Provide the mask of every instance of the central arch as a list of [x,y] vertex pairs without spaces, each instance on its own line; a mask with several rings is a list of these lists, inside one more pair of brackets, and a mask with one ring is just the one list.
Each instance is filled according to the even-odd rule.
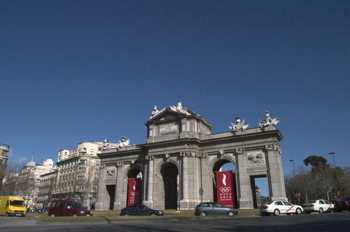
[[169,162],[162,164],[161,170],[161,174],[163,179],[164,191],[164,201],[165,209],[175,209],[177,208],[178,188],[178,169],[176,165],[170,162]]
[[[230,157],[221,157],[221,158],[214,160],[213,159],[212,168],[212,172],[214,173],[213,186],[213,200],[216,202],[218,202],[217,188],[216,177],[216,172],[225,171],[232,171],[234,176],[233,176],[235,179],[235,164],[233,161],[235,160]],[[235,203],[237,202],[237,198],[235,198],[234,201],[235,202],[234,205],[238,205]],[[236,191],[237,186],[233,186],[235,190],[232,191]],[[233,195],[237,196],[236,193]]]

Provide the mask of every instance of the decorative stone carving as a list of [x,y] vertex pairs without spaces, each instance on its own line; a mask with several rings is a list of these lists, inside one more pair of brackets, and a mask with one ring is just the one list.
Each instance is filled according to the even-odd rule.
[[275,126],[279,121],[279,119],[278,121],[276,117],[275,119],[270,118],[269,113],[268,111],[265,112],[266,118],[263,120],[259,119],[260,121],[259,125],[262,129],[263,128],[267,126],[271,125]]
[[207,153],[205,152],[201,152],[199,153],[198,153],[195,155],[199,158],[204,158],[208,157]]
[[191,157],[192,156],[193,157],[198,156],[198,152],[194,151],[182,151],[181,153],[180,151],[180,156],[185,157],[186,156],[187,157]]
[[154,159],[154,156],[152,155],[148,155],[144,158],[149,161]]
[[115,164],[119,167],[122,167],[124,165],[123,162],[118,162]]
[[87,152],[86,148],[84,146],[83,148],[79,150],[79,152],[81,155],[85,155]]
[[243,132],[247,127],[248,129],[249,124],[245,125],[244,126],[245,120],[245,118],[241,123],[240,118],[241,117],[236,117],[236,124],[232,123],[231,122],[231,127],[229,126],[230,129],[235,132],[236,131],[241,131]]
[[265,154],[263,152],[259,151],[260,152],[255,152],[247,153],[248,162],[248,166],[264,165],[266,163],[265,160]]
[[115,168],[107,168],[106,171],[108,177],[114,177],[116,173],[116,172]]
[[166,152],[165,157],[168,161],[170,159],[170,155],[167,153]]
[[182,102],[179,102],[176,107],[174,106],[170,106],[170,109],[175,112],[178,112],[183,114],[190,115],[190,114],[187,110],[187,108],[183,108],[182,106]]
[[281,148],[277,145],[273,144],[269,144],[265,146],[265,149],[268,150],[274,150],[279,152],[280,155],[282,153]]
[[244,149],[245,148],[237,148],[236,150],[235,148],[235,153],[239,154],[243,154],[245,152]]

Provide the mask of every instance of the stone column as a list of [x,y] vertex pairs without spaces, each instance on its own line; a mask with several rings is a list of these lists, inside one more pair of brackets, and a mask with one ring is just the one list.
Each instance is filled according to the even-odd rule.
[[128,181],[124,179],[125,175],[124,170],[125,172],[124,164],[121,162],[117,162],[117,180],[115,192],[115,200],[113,209],[116,210],[120,210],[126,206],[126,198],[127,193],[126,186],[127,186],[126,181]]
[[153,208],[153,188],[154,180],[153,182],[154,170],[154,158],[152,155],[148,155],[147,157],[146,155],[146,160],[148,160],[148,166],[147,183],[147,200],[145,201],[144,202],[145,205],[150,207]]
[[268,167],[268,178],[269,191],[271,200],[281,200],[279,199],[287,200],[285,189],[284,177],[283,175],[281,157],[280,158],[281,151],[278,145],[272,144],[270,144],[265,147],[267,151],[268,161],[267,165]]
[[98,188],[98,192],[96,201],[95,206],[95,210],[108,210],[108,205],[105,204],[105,202],[108,202],[108,195],[106,187],[104,180],[106,175],[106,166],[104,166],[100,168],[99,184]]
[[237,157],[237,164],[236,166],[238,175],[237,180],[238,180],[237,187],[237,195],[239,207],[241,209],[251,209],[252,207],[252,197],[251,184],[250,177],[247,171],[248,166],[247,157],[246,153],[245,153],[244,149],[236,149]]
[[188,199],[189,195],[188,184],[188,174],[189,176],[188,169],[188,157],[186,157],[186,152],[181,152],[180,155],[182,158],[182,168],[181,172],[182,178],[181,184],[182,194],[182,198],[180,201],[180,209],[188,209]]

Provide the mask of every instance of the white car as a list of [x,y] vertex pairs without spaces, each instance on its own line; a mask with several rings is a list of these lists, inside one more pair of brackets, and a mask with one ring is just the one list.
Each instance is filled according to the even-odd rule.
[[260,213],[263,215],[268,215],[273,214],[277,216],[279,216],[281,213],[289,215],[292,214],[296,214],[298,215],[302,213],[303,209],[300,205],[295,205],[285,201],[279,200],[277,201],[270,201],[260,207]]
[[321,213],[326,212],[330,212],[334,211],[334,205],[329,201],[321,199],[317,200],[312,200],[308,202],[309,203],[303,205],[303,208],[305,212],[309,214],[312,212],[317,212]]

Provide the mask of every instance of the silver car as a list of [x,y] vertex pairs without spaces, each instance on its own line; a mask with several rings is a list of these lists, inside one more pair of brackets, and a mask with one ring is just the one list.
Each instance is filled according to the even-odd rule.
[[224,215],[233,216],[238,214],[238,213],[237,209],[224,206],[224,205],[214,202],[205,202],[196,206],[194,214],[197,216],[217,215]]

